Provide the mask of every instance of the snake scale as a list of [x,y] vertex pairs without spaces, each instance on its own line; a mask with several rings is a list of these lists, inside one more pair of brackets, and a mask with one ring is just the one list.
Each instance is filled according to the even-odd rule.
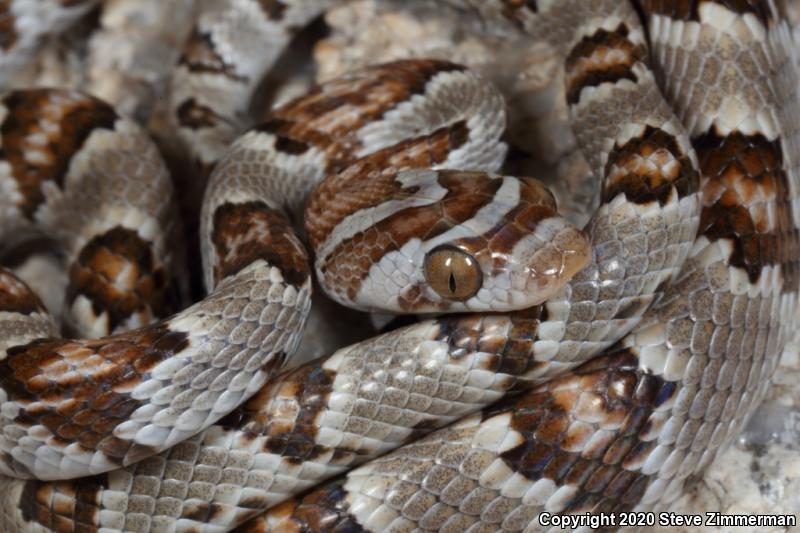
[[[14,532],[209,531],[538,531],[538,514],[655,509],[672,502],[739,433],[766,391],[793,323],[798,291],[798,114],[793,40],[780,2],[749,0],[530,0],[448,0],[444,2],[510,32],[545,40],[563,57],[566,96],[577,141],[600,184],[600,206],[582,231],[559,216],[552,196],[536,179],[499,175],[506,154],[504,101],[492,85],[458,64],[419,58],[372,66],[323,83],[273,110],[255,126],[244,117],[259,83],[297,31],[337,2],[318,0],[223,0],[205,2],[174,73],[171,100],[175,126],[200,170],[208,174],[200,226],[207,298],[179,312],[183,256],[169,245],[178,230],[173,185],[157,149],[138,126],[95,97],[61,88],[8,91],[0,101],[0,230],[4,244],[44,233],[58,243],[68,268],[64,340],[37,296],[9,270],[0,269],[0,530]],[[288,371],[279,370],[296,349],[309,310],[313,276],[331,298],[363,310],[433,314],[420,322],[384,333]],[[95,2],[0,2],[0,66],[10,70],[35,45],[37,32],[55,31]]]

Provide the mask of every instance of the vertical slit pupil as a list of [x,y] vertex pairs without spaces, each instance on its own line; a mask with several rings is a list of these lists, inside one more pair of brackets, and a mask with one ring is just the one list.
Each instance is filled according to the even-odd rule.
[[451,271],[449,278],[449,286],[451,293],[455,293],[456,286],[456,282],[454,276],[454,275]]

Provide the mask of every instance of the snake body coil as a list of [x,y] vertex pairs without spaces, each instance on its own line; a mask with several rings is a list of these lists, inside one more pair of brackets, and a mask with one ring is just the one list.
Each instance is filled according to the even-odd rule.
[[[576,138],[601,185],[601,205],[582,232],[557,215],[553,198],[536,180],[496,175],[505,156],[503,100],[487,81],[450,62],[414,59],[370,67],[316,86],[237,138],[255,87],[293,34],[333,1],[215,2],[199,18],[175,73],[172,106],[178,130],[202,168],[211,170],[200,220],[207,298],[166,320],[147,323],[172,311],[181,287],[173,279],[177,261],[165,244],[175,226],[169,181],[160,157],[137,127],[94,98],[63,90],[18,91],[4,95],[0,115],[0,233],[5,238],[44,231],[57,237],[70,268],[67,323],[80,335],[110,335],[96,340],[62,340],[36,296],[9,271],[0,271],[0,467],[3,477],[0,526],[7,531],[535,531],[540,513],[650,509],[669,503],[733,440],[764,395],[795,316],[798,284],[796,77],[789,29],[776,2],[548,1],[447,1],[512,31],[544,39],[564,56],[566,93]],[[276,370],[296,347],[310,303],[312,270],[330,297],[361,309],[448,314],[376,336],[279,375]],[[315,256],[313,269],[302,241],[291,228],[309,197],[304,230]],[[238,34],[269,42],[267,54]],[[298,497],[305,490],[346,470],[347,474]]]

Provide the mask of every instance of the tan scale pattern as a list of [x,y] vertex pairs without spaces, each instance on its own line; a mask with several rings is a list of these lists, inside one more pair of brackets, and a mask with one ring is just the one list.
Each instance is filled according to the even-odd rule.
[[[4,316],[4,353],[2,443],[5,473],[26,477],[73,476],[106,471],[156,453],[169,439],[182,440],[229,412],[256,390],[295,347],[308,304],[308,284],[288,285],[263,262],[269,256],[257,252],[207,300],[165,322],[100,340],[56,340],[45,316],[19,304]],[[119,117],[108,105],[80,93],[62,90],[34,90],[12,92],[3,99],[2,139],[4,184],[13,188],[2,204],[3,232],[44,231],[62,242],[69,263],[74,259],[68,296],[72,317],[66,322],[77,332],[102,336],[114,330],[134,327],[174,311],[180,295],[174,281],[176,262],[183,256],[170,242],[175,228],[174,195],[165,166],[151,141],[131,121]]]
[[299,150],[299,147],[295,145],[289,145],[291,150]]
[[343,222],[346,217],[376,203],[376,198],[389,198],[401,195],[412,195],[414,191],[404,189],[401,183],[394,179],[398,171],[415,168],[431,168],[446,161],[449,152],[460,147],[466,142],[469,131],[464,122],[457,122],[454,126],[442,128],[420,139],[412,139],[381,150],[359,159],[338,172],[329,176],[315,188],[308,200],[305,225],[312,247],[318,247],[337,225]]
[[[699,470],[706,464],[706,456],[698,457],[690,453],[673,479],[675,465],[681,461],[690,439],[694,435],[691,446],[708,438],[711,429],[693,426],[691,421],[683,424],[674,448],[680,453],[673,453],[662,463],[663,452],[649,444],[642,449],[636,449],[634,433],[645,443],[660,428],[659,445],[669,446],[675,427],[659,426],[658,416],[643,423],[647,408],[660,405],[660,401],[673,401],[671,414],[679,417],[685,410],[690,416],[705,413],[711,421],[720,401],[710,400],[711,409],[707,407],[708,397],[704,391],[691,388],[698,368],[691,368],[692,360],[701,367],[705,364],[709,375],[715,375],[714,363],[702,360],[702,345],[710,339],[708,328],[692,326],[685,320],[673,320],[665,331],[666,344],[671,349],[680,347],[695,351],[691,362],[681,383],[688,384],[676,397],[674,388],[670,389],[668,376],[652,378],[637,367],[646,359],[645,353],[637,353],[638,345],[591,363],[576,372],[580,377],[573,393],[551,394],[556,400],[541,397],[531,413],[524,405],[515,405],[507,412],[488,411],[482,421],[477,417],[463,421],[460,425],[483,422],[473,430],[468,429],[463,433],[450,435],[450,440],[426,446],[426,440],[415,446],[410,460],[415,461],[427,454],[433,454],[452,470],[458,472],[453,479],[447,480],[447,474],[438,474],[431,482],[433,495],[445,482],[453,493],[438,492],[440,503],[416,489],[413,482],[402,481],[395,492],[387,495],[387,511],[364,518],[365,513],[370,510],[368,504],[351,510],[362,522],[361,526],[356,524],[352,515],[348,516],[345,501],[358,491],[353,490],[359,471],[348,477],[347,482],[334,484],[306,497],[301,504],[291,503],[277,510],[271,515],[285,525],[293,522],[310,525],[314,529],[326,529],[330,527],[357,528],[365,525],[370,529],[385,529],[391,513],[395,513],[399,526],[422,522],[435,528],[447,524],[455,529],[480,530],[491,527],[502,519],[509,519],[508,529],[519,529],[529,523],[533,511],[519,511],[515,516],[506,500],[493,506],[498,499],[492,499],[491,490],[479,485],[497,483],[497,479],[503,480],[504,471],[498,466],[495,470],[490,470],[497,460],[490,452],[498,452],[506,465],[510,464],[530,482],[539,476],[531,487],[532,499],[546,500],[544,505],[556,509],[593,505],[599,508],[606,504],[613,505],[620,500],[624,506],[633,505],[639,488],[644,485],[644,477],[637,475],[634,482],[634,471],[641,466],[643,473],[649,473],[654,467],[659,469],[660,480],[653,485],[659,490],[650,489],[659,496],[674,494],[687,472],[695,468]],[[688,284],[698,295],[707,294],[709,290],[702,283],[707,283],[712,290],[724,294],[725,284],[732,279],[731,292],[741,287],[742,277],[737,277],[736,255],[725,256],[725,242],[734,250],[739,249],[742,263],[747,268],[750,279],[763,276],[765,272],[754,272],[762,255],[760,250],[766,240],[793,233],[789,240],[796,239],[796,233],[789,207],[793,204],[795,186],[776,170],[783,156],[773,147],[764,148],[762,141],[747,140],[761,161],[772,161],[762,166],[746,161],[742,163],[751,177],[771,176],[774,181],[773,189],[788,192],[792,200],[776,210],[777,216],[769,219],[768,229],[776,230],[776,237],[762,237],[765,224],[757,228],[753,221],[758,219],[758,214],[736,212],[734,232],[743,227],[747,233],[757,229],[756,234],[745,234],[744,242],[737,242],[738,235],[723,225],[722,230],[716,226],[707,206],[703,221],[716,231],[705,230],[705,236],[714,243],[709,248],[722,255],[720,262],[723,266],[720,270],[706,269],[705,277],[697,276],[699,285]],[[736,320],[767,327],[766,335],[755,334],[751,345],[746,332],[743,340],[743,351],[758,354],[766,346],[767,355],[763,365],[758,357],[744,363],[735,372],[733,380],[735,390],[747,389],[738,408],[745,414],[757,399],[760,393],[750,394],[753,386],[766,387],[766,380],[761,378],[770,372],[769,362],[774,360],[774,353],[768,342],[781,343],[780,335],[769,330],[772,321],[767,316],[777,316],[774,312],[762,313],[769,304],[760,304],[757,298],[746,301],[748,310],[734,315]],[[684,139],[678,139],[673,144],[669,154],[660,153],[651,159],[662,175],[650,169],[642,175],[647,179],[657,179],[644,188],[647,192],[642,196],[637,188],[626,188],[622,192],[630,195],[627,200],[637,196],[645,208],[680,198],[684,194],[693,194],[691,167],[687,176],[675,175],[668,167],[671,161],[692,160],[691,151],[686,149]],[[565,417],[565,412],[574,415],[578,423],[587,424],[598,423],[614,428],[620,432],[608,448],[587,446],[586,450],[590,456],[602,450],[604,462],[623,467],[601,468],[591,473],[586,481],[582,479],[588,469],[578,469],[573,478],[560,477],[570,461],[557,453],[560,445],[571,449],[591,434],[595,435],[603,432],[579,425],[571,432],[564,433],[564,427],[573,427]],[[388,473],[400,472],[400,476],[418,477],[418,471],[408,468],[407,452],[402,449],[387,458],[376,463],[377,467],[369,465],[363,469],[384,468]],[[797,271],[796,258],[790,252],[798,246],[795,241],[787,250],[766,258],[767,264],[779,264],[788,273],[787,280],[793,279],[791,273]],[[678,305],[674,299],[675,290],[668,289],[664,301],[655,313],[668,309],[673,313],[679,313],[687,298],[678,297]],[[722,214],[727,215],[737,199],[748,196],[739,189],[726,196],[724,189],[732,185],[723,182],[720,198],[724,198]],[[556,450],[556,458],[546,464],[550,471],[538,470],[535,465],[550,454],[542,448],[529,449],[530,443],[549,445],[551,450]],[[548,325],[538,323],[538,319],[545,321],[551,320],[557,307],[547,304],[543,309],[538,308],[532,313],[539,327]],[[765,298],[763,302],[780,301],[780,307],[794,307],[796,296],[791,288],[795,282],[791,282],[788,294],[781,300]],[[146,514],[140,513],[145,507],[141,499],[131,499],[135,520],[147,520]],[[627,318],[637,314],[645,308],[632,301],[621,306]],[[631,134],[631,123],[626,123],[627,131],[620,130],[612,137],[617,146],[625,146],[626,136]],[[652,347],[653,333],[642,327],[633,337],[645,341],[646,347]],[[649,82],[640,65],[633,78],[619,77],[616,81]],[[549,2],[543,1],[525,5],[528,11],[543,11],[546,19]],[[192,517],[209,516],[216,519],[221,509],[211,506]],[[695,258],[709,259],[695,251],[686,272],[691,273],[698,263]],[[720,313],[713,320],[723,322],[727,308],[724,302],[714,308]],[[654,152],[646,147],[652,133],[644,135],[646,141],[640,157],[651,157]],[[492,339],[490,334],[484,346],[502,345],[502,336]],[[461,350],[462,339],[450,338],[450,349]],[[280,436],[297,430],[296,424],[290,424],[279,431]],[[655,124],[643,124],[634,122],[633,130],[638,126],[644,133]],[[648,363],[663,363],[658,354],[649,354]],[[726,7],[741,8],[747,3],[733,2],[722,2]],[[289,151],[299,152],[304,148],[296,144],[284,145]],[[467,329],[478,325],[473,318],[463,319]],[[561,484],[554,487],[550,485],[538,486],[542,480],[551,482],[555,479]],[[280,17],[283,9],[269,11],[268,17]],[[587,311],[576,304],[572,310],[579,316]],[[663,279],[658,283],[653,283],[656,293],[662,293]],[[691,319],[696,320],[704,308],[697,306]],[[682,362],[676,358],[676,364],[669,368],[670,371],[680,370]],[[574,376],[570,376],[555,384],[574,383]],[[640,293],[643,287],[633,288],[627,285],[625,290]],[[625,236],[625,224],[614,225],[615,232],[620,228]],[[520,6],[511,5],[513,15],[519,14]],[[640,160],[634,158],[633,169],[641,168]],[[536,369],[539,365],[529,360],[526,367]],[[685,243],[688,236],[682,233],[677,242]],[[728,269],[729,278],[725,277],[726,260],[733,268]],[[310,405],[311,412],[320,407],[312,401]],[[676,126],[668,121],[668,130],[676,130]],[[68,489],[64,492],[74,498],[76,494]],[[370,490],[370,497],[378,496],[378,491]],[[548,410],[539,410],[539,404],[547,405]],[[589,91],[589,101],[598,96]],[[650,462],[649,466],[643,463],[645,454]],[[660,385],[665,394],[655,393]],[[651,94],[644,99],[649,102],[655,96]],[[663,243],[662,237],[654,237],[656,242]],[[519,318],[523,324],[526,318],[523,313]],[[724,380],[720,388],[727,393]],[[627,209],[631,209],[631,205],[620,202]],[[674,181],[675,195],[670,191]],[[704,371],[702,379],[710,380]],[[675,203],[668,203],[665,212]],[[729,375],[720,370],[720,377]],[[525,440],[519,436],[527,431]],[[477,442],[469,441],[475,434]],[[646,409],[640,409],[640,399]],[[712,435],[710,443],[717,444]],[[651,504],[646,495],[644,503]],[[663,178],[671,185],[664,186]],[[454,329],[463,331],[460,324]],[[661,132],[669,138],[671,133]],[[588,380],[582,372],[590,374]],[[508,8],[509,2],[501,2]],[[428,439],[436,439],[438,433]],[[504,445],[515,445],[512,449]],[[685,212],[690,208],[683,205]],[[593,367],[596,362],[601,368]],[[504,440],[498,444],[501,435]],[[528,345],[533,339],[527,338]],[[580,287],[576,284],[568,288]],[[363,521],[373,519],[368,524]],[[668,267],[666,271],[675,272]],[[666,484],[668,490],[662,491]]]
[[[486,319],[478,315],[442,326],[430,321],[344,349],[324,360],[312,362],[279,377],[245,405],[202,434],[152,458],[100,478],[88,478],[68,483],[28,482],[39,490],[67,494],[75,490],[97,493],[84,507],[84,516],[105,517],[104,526],[140,532],[179,518],[190,524],[237,524],[291,495],[411,439],[422,432],[447,423],[496,399],[506,390],[521,382],[515,375],[526,371],[522,347],[535,320],[519,318],[514,322]],[[83,522],[72,507],[62,509],[45,507],[36,512],[55,514],[61,522],[76,528]],[[421,352],[414,349],[429,338],[430,348]],[[506,356],[488,354],[502,350],[502,343],[508,345]],[[476,353],[467,344],[473,341],[485,351]],[[499,341],[501,347],[490,348]]]
[[[793,138],[768,141],[762,136],[795,131],[779,119],[761,124],[768,130],[747,136],[735,130],[724,137],[713,131],[694,139],[703,175],[703,208],[699,237],[687,264],[658,305],[619,347],[516,401],[462,422],[350,472],[345,478],[281,506],[241,527],[240,531],[300,531],[307,527],[328,530],[535,531],[539,512],[593,512],[666,507],[740,431],[764,394],[781,352],[796,304],[797,226],[792,211],[798,191],[795,168],[789,168],[781,150],[796,145]],[[770,75],[737,77],[731,91],[742,100],[758,101],[772,113],[786,104],[788,116],[796,116],[796,101],[753,97],[750,91],[765,91],[761,95],[787,95],[778,84],[785,79],[775,72],[787,67],[778,51],[764,67],[774,69]],[[713,98],[693,110],[714,118],[716,128],[730,127]],[[754,36],[738,34],[718,46],[762,47]],[[694,80],[704,80],[700,70],[685,78],[690,89]],[[767,252],[765,242],[782,243]],[[751,128],[746,115],[738,127]],[[716,55],[715,43],[703,51]],[[760,107],[745,108],[744,113],[755,113]],[[780,28],[772,36],[780,40]]]
[[335,530],[355,523],[371,531],[384,527],[392,531],[413,528],[423,531],[521,531],[536,523],[539,512],[618,512],[629,508],[639,500],[647,478],[634,470],[651,448],[638,441],[637,434],[647,432],[646,417],[666,399],[675,387],[636,369],[636,357],[623,354],[599,359],[574,371],[572,376],[559,379],[432,434],[351,472],[345,479],[272,509],[264,518],[251,520],[236,531]]
[[[619,54],[617,46],[632,52],[647,44],[638,15],[628,2],[549,1],[523,2],[447,0],[452,4],[477,12],[488,20],[509,19],[523,31],[545,40],[565,58],[583,40],[586,54],[610,47],[608,59],[620,67],[618,74],[607,81],[597,77],[598,86],[588,85],[578,105],[572,106],[570,119],[579,145],[597,177],[605,178],[602,186],[607,203],[601,205],[585,229],[592,239],[594,255],[589,265],[576,275],[565,291],[547,302],[547,323],[537,333],[538,356],[567,365],[581,362],[612,344],[634,328],[645,311],[674,277],[688,252],[699,221],[696,191],[699,182],[696,157],[683,128],[665,101],[651,73],[648,56]],[[621,180],[634,187],[623,200],[613,185]],[[655,197],[669,200],[659,209],[650,209],[651,203]],[[680,161],[680,173],[676,176],[672,162],[660,169],[662,162]],[[577,64],[578,55],[572,57],[576,69],[583,71],[584,63]],[[636,139],[641,139],[642,155],[636,155]],[[642,205],[627,201],[640,196]],[[623,266],[618,260],[619,256],[627,258]]]

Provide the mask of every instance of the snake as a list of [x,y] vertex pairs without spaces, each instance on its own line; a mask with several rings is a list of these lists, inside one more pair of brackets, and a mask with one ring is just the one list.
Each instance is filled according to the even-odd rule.
[[[0,230],[7,241],[38,233],[54,237],[70,270],[65,322],[76,339],[63,339],[37,296],[9,270],[1,270],[0,472],[3,531],[537,531],[542,513],[594,513],[667,507],[737,436],[766,391],[793,323],[798,289],[796,78],[790,30],[778,1],[446,1],[498,28],[546,40],[564,59],[566,97],[576,138],[600,184],[600,206],[582,231],[559,216],[552,196],[535,178],[503,176],[505,114],[502,98],[492,85],[458,64],[415,58],[369,67],[320,84],[250,126],[244,116],[257,84],[298,30],[333,2],[230,0],[201,13],[176,68],[171,99],[176,126],[201,174],[208,175],[199,228],[208,297],[180,312],[181,256],[167,244],[178,227],[170,178],[157,149],[139,127],[96,98],[74,91],[35,88],[5,94],[0,109]],[[309,310],[314,275],[329,297],[364,310],[434,314],[420,322],[368,339],[291,370],[279,371],[296,348]],[[299,233],[291,228],[306,213]]]

